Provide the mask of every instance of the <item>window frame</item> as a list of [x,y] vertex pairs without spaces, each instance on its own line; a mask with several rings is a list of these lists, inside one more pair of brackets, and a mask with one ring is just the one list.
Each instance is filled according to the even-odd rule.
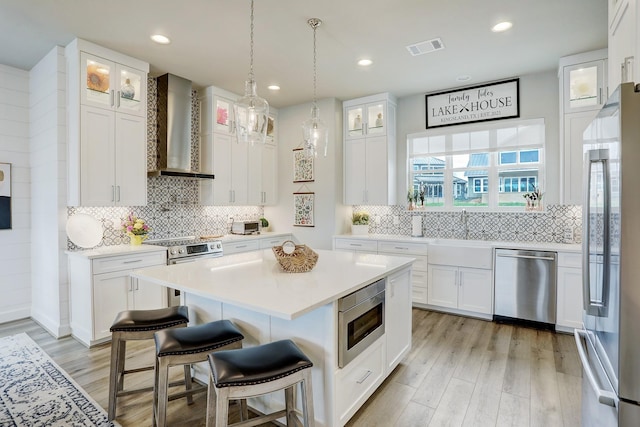
[[[505,171],[522,171],[524,175],[510,178],[518,178],[518,191],[522,177],[526,179],[525,183],[529,186],[531,177],[544,194],[546,175],[545,169],[546,159],[546,130],[544,118],[539,119],[515,119],[431,129],[426,131],[407,135],[407,186],[411,188],[415,184],[414,177],[425,171],[421,169],[412,170],[413,159],[444,158],[442,203],[426,207],[427,209],[448,211],[471,208],[475,211],[522,211],[524,205],[508,205],[509,200],[500,199],[502,194],[525,193],[520,191],[514,192],[504,192],[501,185],[502,179],[500,175]],[[486,194],[486,204],[484,196],[482,205],[474,206],[456,204],[459,196],[454,194],[454,187],[458,187],[454,181],[456,173],[480,170],[488,172],[485,176],[489,188],[476,194]],[[453,167],[453,156],[468,154],[470,159],[473,153],[487,153],[489,166]],[[538,162],[521,162],[521,153],[538,149]],[[516,152],[516,163],[501,163],[500,155],[505,152]],[[467,194],[473,191],[475,180],[483,177],[467,177]],[[460,134],[467,134],[470,141],[467,148],[460,144],[466,138]],[[474,135],[481,146],[473,145]],[[436,147],[434,151],[430,151],[430,147]],[[454,149],[454,137],[457,144]]]

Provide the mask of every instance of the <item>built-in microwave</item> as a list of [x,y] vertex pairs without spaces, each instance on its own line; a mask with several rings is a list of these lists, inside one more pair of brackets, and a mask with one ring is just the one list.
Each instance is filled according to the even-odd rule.
[[386,279],[381,279],[361,289],[338,300],[338,364],[341,369],[384,334],[385,330],[385,293]]
[[232,223],[231,232],[233,234],[247,235],[250,234],[259,234],[260,230],[260,220],[246,220],[244,221],[235,221]]

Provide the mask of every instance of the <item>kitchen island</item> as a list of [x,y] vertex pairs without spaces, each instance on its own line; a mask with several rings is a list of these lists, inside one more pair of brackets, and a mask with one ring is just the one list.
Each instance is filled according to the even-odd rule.
[[[232,320],[246,336],[242,346],[251,346],[288,338],[292,339],[313,362],[312,375],[316,426],[342,426],[370,396],[409,351],[411,346],[411,268],[413,258],[316,250],[320,257],[314,269],[306,273],[287,273],[282,271],[271,249],[208,259],[177,265],[152,267],[135,270],[131,275],[137,279],[181,290],[184,304],[189,306],[191,323],[198,324],[221,319]],[[380,279],[386,279],[384,314],[385,333],[341,369],[338,365],[338,300]],[[261,411],[268,412],[284,407],[283,393],[251,401],[250,405]],[[196,376],[206,380],[206,365],[197,367]]]

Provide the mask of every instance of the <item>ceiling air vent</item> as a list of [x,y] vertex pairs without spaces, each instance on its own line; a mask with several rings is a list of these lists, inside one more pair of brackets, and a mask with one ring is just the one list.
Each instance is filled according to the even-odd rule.
[[407,50],[411,53],[412,56],[416,56],[444,49],[444,45],[439,37],[434,39],[430,40],[413,44],[407,46]]

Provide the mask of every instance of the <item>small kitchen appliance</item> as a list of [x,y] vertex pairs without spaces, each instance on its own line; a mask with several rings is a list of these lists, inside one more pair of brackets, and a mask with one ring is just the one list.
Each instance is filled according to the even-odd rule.
[[245,220],[243,221],[234,221],[232,224],[231,233],[234,234],[245,235],[256,234],[260,234],[260,220]]

